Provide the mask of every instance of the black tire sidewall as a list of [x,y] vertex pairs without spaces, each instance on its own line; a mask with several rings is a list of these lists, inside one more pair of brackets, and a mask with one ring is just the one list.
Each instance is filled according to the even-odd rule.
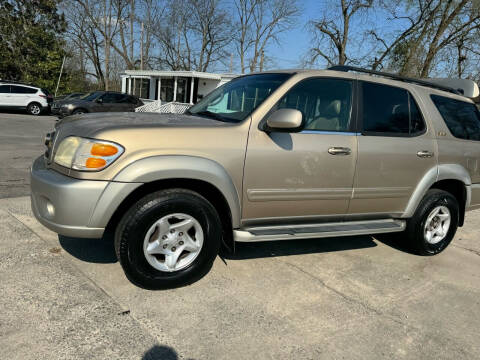
[[[457,200],[448,192],[440,190],[430,190],[425,197],[411,220],[409,232],[409,236],[411,244],[415,251],[421,255],[434,255],[443,251],[450,243],[453,239],[458,228],[459,216],[459,208]],[[437,206],[444,206],[449,209],[451,217],[451,221],[448,233],[444,239],[436,244],[431,244],[426,241],[424,234],[425,225],[429,215]]]
[[[192,193],[181,192],[169,192],[167,196],[163,194],[155,198],[151,196],[139,201],[139,206],[131,213],[127,212],[124,219],[121,223],[116,238],[119,238],[118,253],[120,261],[127,275],[131,281],[143,287],[153,289],[170,288],[185,285],[203,276],[210,268],[219,250],[221,239],[221,228],[220,221],[213,206],[203,198]],[[199,254],[192,263],[185,268],[174,272],[161,272],[150,265],[145,257],[143,250],[144,239],[147,232],[154,223],[164,216],[172,213],[182,213],[190,215],[200,223],[204,234],[204,240],[202,248]]]

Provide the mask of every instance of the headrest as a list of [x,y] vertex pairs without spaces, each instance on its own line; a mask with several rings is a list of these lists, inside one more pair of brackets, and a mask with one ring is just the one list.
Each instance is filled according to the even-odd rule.
[[325,117],[336,117],[340,114],[341,108],[341,101],[339,100],[332,100],[324,109],[321,115]]
[[408,109],[408,105],[406,104],[397,104],[396,106],[395,104],[392,110],[392,114],[395,115],[403,115],[407,114],[407,116],[409,111]]

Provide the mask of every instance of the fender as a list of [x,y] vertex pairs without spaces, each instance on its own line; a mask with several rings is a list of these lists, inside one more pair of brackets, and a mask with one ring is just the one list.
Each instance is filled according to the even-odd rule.
[[426,193],[431,187],[435,183],[442,180],[458,180],[462,182],[466,185],[466,190],[467,196],[465,205],[467,209],[469,205],[471,197],[471,179],[468,171],[463,166],[456,164],[441,164],[430,169],[424,176],[417,185],[408,203],[402,218],[409,218],[413,216],[420,202]]
[[132,183],[147,183],[160,180],[180,178],[205,181],[216,187],[224,196],[229,206],[231,212],[233,228],[239,227],[241,214],[240,205],[239,194],[230,176],[224,168],[217,162],[201,157],[182,155],[161,155],[145,158],[137,161],[127,166],[123,169],[114,177],[113,182]]

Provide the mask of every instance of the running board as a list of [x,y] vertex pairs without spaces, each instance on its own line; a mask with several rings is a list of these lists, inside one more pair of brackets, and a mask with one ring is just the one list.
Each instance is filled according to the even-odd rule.
[[234,240],[238,242],[256,242],[265,241],[288,240],[314,238],[341,237],[345,236],[366,235],[384,233],[400,232],[406,229],[406,222],[402,220],[385,219],[387,220],[354,221],[333,223],[314,224],[273,226],[263,227],[252,227],[236,230],[234,230]]

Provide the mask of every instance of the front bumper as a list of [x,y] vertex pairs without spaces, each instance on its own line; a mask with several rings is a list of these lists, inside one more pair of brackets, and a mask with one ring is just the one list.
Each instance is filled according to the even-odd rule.
[[112,215],[124,199],[136,188],[142,183],[119,183],[107,181],[79,180],[61,174],[51,169],[46,168],[43,156],[35,160],[31,169],[31,196],[32,210],[38,221],[51,230],[59,234],[72,237],[87,238],[101,238]]

